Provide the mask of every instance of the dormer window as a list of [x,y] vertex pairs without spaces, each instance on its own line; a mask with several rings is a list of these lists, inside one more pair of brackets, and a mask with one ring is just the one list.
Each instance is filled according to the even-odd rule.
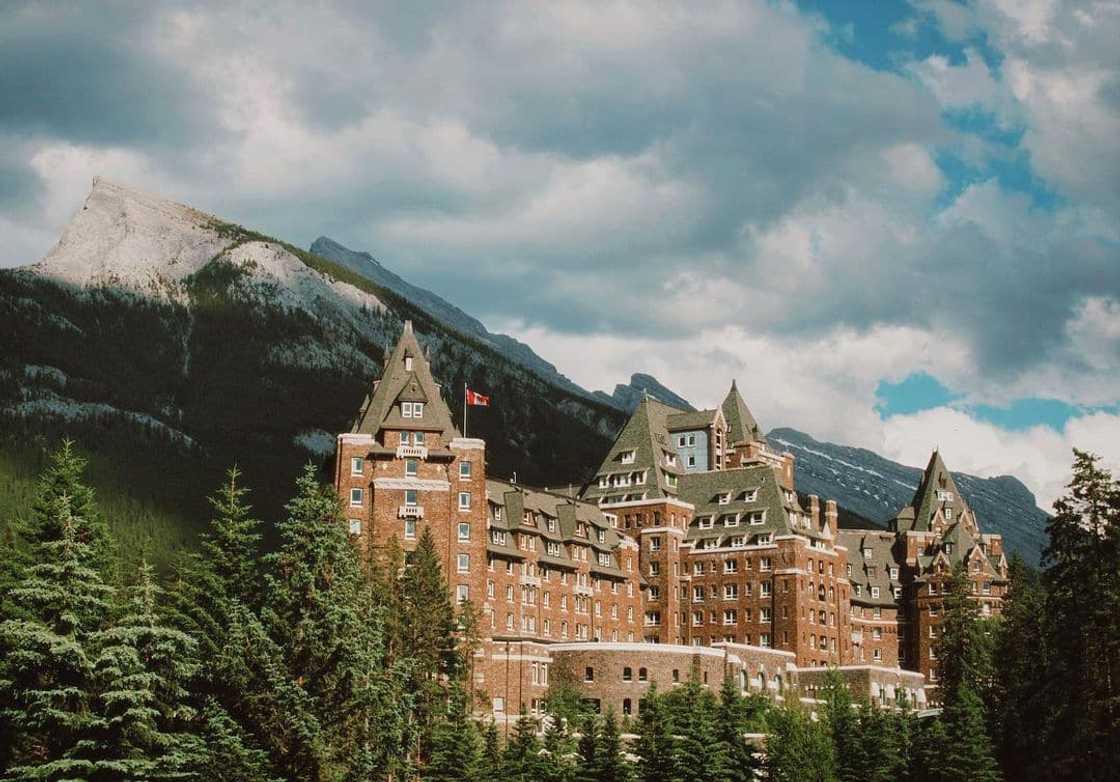
[[943,502],[953,502],[953,494],[951,491],[943,490],[937,490],[937,497],[938,501]]
[[752,525],[762,525],[765,520],[765,511],[753,511],[749,516],[749,523]]
[[636,450],[629,450],[622,452],[620,460],[622,464],[630,464],[635,462],[636,456]]
[[746,502],[752,502],[756,501],[757,497],[758,489],[752,489],[743,492],[741,496],[741,501]]
[[718,495],[718,504],[725,505],[730,503],[731,494],[729,492],[725,492]]
[[711,529],[713,526],[713,519],[710,517],[701,517],[698,521],[698,527],[701,529]]

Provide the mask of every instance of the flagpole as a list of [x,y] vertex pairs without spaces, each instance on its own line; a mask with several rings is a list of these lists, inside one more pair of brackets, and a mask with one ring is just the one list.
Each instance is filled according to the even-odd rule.
[[468,435],[467,430],[467,400],[468,386],[466,381],[464,381],[463,408],[463,435],[465,439]]

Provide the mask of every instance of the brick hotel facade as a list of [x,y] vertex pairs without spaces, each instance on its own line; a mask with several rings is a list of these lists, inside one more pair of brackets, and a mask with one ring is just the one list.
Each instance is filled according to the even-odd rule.
[[502,720],[539,709],[558,664],[575,674],[590,701],[635,715],[641,695],[655,680],[663,690],[696,675],[713,688],[732,675],[743,689],[810,696],[828,668],[838,668],[851,684],[879,702],[923,705],[937,690],[937,662],[932,653],[948,574],[957,561],[966,562],[982,613],[999,614],[1008,579],[1000,536],[981,533],[976,518],[935,450],[912,500],[885,529],[840,530],[836,503],[796,494],[794,456],[773,451],[734,384],[719,409],[686,412],[647,398],[640,403],[580,496],[530,488],[487,476],[485,441],[465,437],[457,430],[412,327],[408,324],[350,430],[337,438],[336,482],[356,545],[369,553],[395,537],[407,551],[425,526],[434,536],[454,599],[472,601],[483,610],[486,635],[473,670],[479,708]]

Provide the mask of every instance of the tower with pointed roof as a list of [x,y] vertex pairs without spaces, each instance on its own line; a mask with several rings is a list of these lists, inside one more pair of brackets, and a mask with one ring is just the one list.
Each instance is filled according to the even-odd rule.
[[422,530],[428,527],[437,543],[451,590],[457,599],[479,600],[483,592],[486,551],[486,473],[484,440],[461,437],[432,375],[430,365],[409,321],[405,321],[399,341],[385,357],[382,376],[375,380],[349,432],[337,436],[336,484],[349,520],[350,531],[359,547],[367,553],[375,552],[395,536],[405,550],[413,548]]

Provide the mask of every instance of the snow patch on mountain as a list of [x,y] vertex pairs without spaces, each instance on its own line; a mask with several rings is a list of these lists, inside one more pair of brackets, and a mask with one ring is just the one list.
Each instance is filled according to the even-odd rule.
[[39,389],[35,397],[5,408],[1,411],[6,414],[24,418],[37,418],[71,423],[75,421],[114,417],[136,424],[158,430],[173,440],[189,447],[193,447],[195,443],[191,437],[148,414],[120,409],[104,403],[81,402],[61,396],[50,391]]
[[336,449],[336,437],[323,430],[317,429],[300,431],[293,439],[294,444],[315,455],[323,457],[333,455]]

